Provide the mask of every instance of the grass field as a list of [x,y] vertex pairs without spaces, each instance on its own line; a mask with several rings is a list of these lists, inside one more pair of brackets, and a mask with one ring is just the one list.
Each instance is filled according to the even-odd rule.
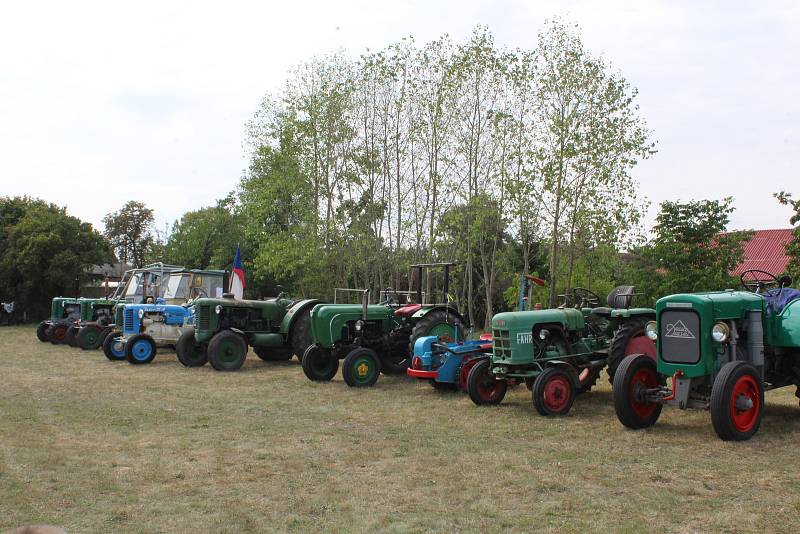
[[251,355],[240,373],[218,373],[209,368],[185,369],[170,352],[159,354],[153,364],[139,367],[107,361],[101,353],[39,343],[31,327],[0,328],[0,531],[30,523],[58,524],[70,532],[153,532],[362,531],[417,532],[556,531],[689,532],[702,531],[757,532],[796,531],[800,508],[800,408],[790,388],[767,394],[766,416],[759,434],[747,443],[725,443],[716,439],[707,413],[665,410],[655,429],[626,432],[615,419],[608,383],[579,398],[568,417],[548,420],[536,415],[524,386],[510,391],[501,407],[478,408],[464,395],[437,392],[427,384],[402,377],[384,377],[370,390],[347,389],[339,376],[331,383],[308,382],[296,361],[267,365]]

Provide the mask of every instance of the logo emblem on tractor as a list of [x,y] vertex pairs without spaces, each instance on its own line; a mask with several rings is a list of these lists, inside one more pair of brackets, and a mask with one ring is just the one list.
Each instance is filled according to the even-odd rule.
[[695,339],[695,335],[691,332],[681,320],[679,320],[672,324],[667,324],[666,327],[665,337],[677,338],[682,339]]
[[517,333],[517,344],[532,344],[532,333],[528,332],[530,333]]
[[362,362],[361,364],[357,366],[356,370],[359,376],[360,377],[364,377],[368,374],[369,370],[369,366],[366,363]]

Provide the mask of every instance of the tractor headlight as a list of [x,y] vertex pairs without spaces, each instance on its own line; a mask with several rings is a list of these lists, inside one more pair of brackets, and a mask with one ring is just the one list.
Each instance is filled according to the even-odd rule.
[[359,332],[363,329],[364,323],[364,322],[360,320],[355,323],[355,329],[358,333]]
[[541,329],[543,330],[540,330],[539,335],[540,340],[544,341],[545,340],[549,337],[550,333],[549,330],[545,329]]
[[656,341],[658,337],[657,327],[657,323],[654,321],[649,321],[645,326],[645,333],[648,338],[654,341]]
[[215,312],[218,316],[221,313],[222,309],[222,305],[217,304],[215,308]]
[[729,339],[730,333],[730,328],[726,323],[722,322],[718,322],[713,325],[712,331],[712,337],[714,341],[721,343],[725,342]]
[[139,309],[138,312],[138,318],[141,319],[144,317],[144,311],[143,309]]

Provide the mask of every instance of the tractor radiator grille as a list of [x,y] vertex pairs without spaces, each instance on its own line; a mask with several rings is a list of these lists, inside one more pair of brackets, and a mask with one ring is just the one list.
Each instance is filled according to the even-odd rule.
[[208,306],[199,306],[196,311],[197,327],[199,331],[208,330],[210,327],[210,311]]
[[495,358],[511,358],[511,351],[509,331],[504,329],[493,329],[494,353]]
[[672,363],[694,364],[700,360],[700,352],[701,328],[699,315],[694,310],[666,310],[661,313],[659,328],[659,338],[662,360]]
[[134,330],[134,310],[132,309],[126,308],[124,312],[124,326],[123,331],[130,332]]

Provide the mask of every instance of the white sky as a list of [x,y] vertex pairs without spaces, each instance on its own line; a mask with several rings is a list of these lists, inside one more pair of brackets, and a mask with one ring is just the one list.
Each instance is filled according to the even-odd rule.
[[66,206],[69,212],[102,228],[101,217],[133,198],[155,209],[160,228],[186,211],[209,205],[235,188],[247,163],[243,146],[245,121],[254,113],[263,94],[281,88],[288,69],[308,57],[342,48],[353,54],[382,47],[410,34],[421,44],[448,32],[457,40],[466,39],[476,24],[488,25],[500,46],[532,48],[544,20],[560,14],[581,25],[586,48],[609,59],[640,92],[641,111],[658,140],[659,153],[633,171],[645,196],[653,202],[648,227],[662,200],[736,197],[732,228],[787,228],[790,209],[778,205],[770,195],[783,188],[800,195],[800,2],[786,1],[540,1],[407,1],[174,2],[51,2],[0,0],[0,195],[32,195]]

